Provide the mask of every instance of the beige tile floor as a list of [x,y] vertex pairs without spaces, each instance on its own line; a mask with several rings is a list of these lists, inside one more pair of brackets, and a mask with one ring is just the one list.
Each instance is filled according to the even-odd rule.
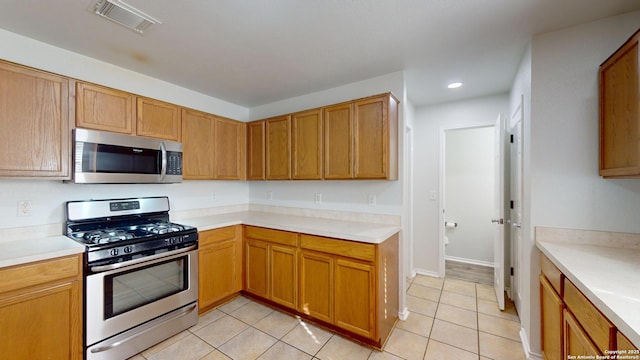
[[519,336],[520,323],[512,303],[508,305],[505,311],[499,311],[492,287],[449,278],[443,279],[418,275],[415,279],[407,280],[407,304],[411,314],[406,321],[398,321],[382,352],[349,341],[338,335],[295,317],[277,311],[243,297],[239,297],[201,316],[195,326],[131,358],[135,360],[243,359],[250,360],[286,359],[357,360],[361,359],[390,360],[404,359],[447,360],[525,359]]

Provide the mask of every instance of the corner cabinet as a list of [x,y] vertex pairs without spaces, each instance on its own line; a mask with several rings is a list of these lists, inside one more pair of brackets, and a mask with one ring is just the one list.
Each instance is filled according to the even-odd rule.
[[0,269],[0,322],[2,326],[0,333],[0,346],[3,352],[3,358],[20,359],[83,359],[82,311],[82,255],[74,255]]
[[286,180],[291,178],[290,157],[291,150],[290,146],[290,132],[291,124],[289,116],[281,116],[265,120],[265,176],[267,180]]
[[187,180],[245,180],[245,124],[241,122],[216,116],[191,109],[182,109],[182,135],[184,163],[184,171],[183,178]]
[[245,226],[245,292],[271,304],[316,321],[342,334],[380,348],[388,337],[398,317],[398,234],[379,244],[371,244],[249,226]]
[[198,251],[199,271],[198,278],[199,292],[198,301],[200,314],[205,312],[238,293],[242,290],[242,225],[237,225],[211,230],[199,232],[199,247]]
[[599,70],[600,140],[600,175],[604,177],[619,178],[640,178],[640,120],[638,42],[640,35],[638,31],[601,65]]
[[0,143],[0,176],[5,177],[63,179],[70,179],[70,114],[74,110],[70,105],[69,80],[60,76],[0,61]]
[[247,173],[246,180],[265,180],[265,121],[255,121],[247,124],[247,133],[246,137],[247,145],[247,164],[246,169]]

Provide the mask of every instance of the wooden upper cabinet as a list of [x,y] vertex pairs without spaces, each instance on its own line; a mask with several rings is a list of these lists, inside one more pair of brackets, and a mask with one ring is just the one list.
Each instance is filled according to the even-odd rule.
[[0,61],[0,124],[0,176],[21,177],[45,177],[51,179],[70,179],[70,133],[69,80],[63,77]]
[[267,180],[285,180],[291,178],[290,163],[290,116],[284,116],[276,117],[265,120],[265,155],[266,169],[265,174]]
[[181,108],[176,105],[144,97],[137,97],[137,128],[136,133],[137,135],[179,142],[182,141],[181,132]]
[[324,179],[349,179],[353,178],[353,107],[352,103],[346,103],[323,108],[324,135]]
[[249,180],[265,180],[265,121],[255,121],[247,124],[247,174],[246,178]]
[[323,164],[322,159],[323,153],[322,149],[323,145],[323,133],[322,112],[321,108],[297,113],[291,115],[291,147],[292,169],[292,179],[322,179],[323,173]]
[[131,135],[135,133],[136,118],[135,115],[135,95],[125,92],[101,86],[82,82],[76,82],[76,126],[84,128],[122,133]]
[[398,175],[397,153],[398,119],[397,106],[398,102],[390,93],[379,96],[360,100],[354,103],[354,134],[355,138],[354,163],[354,177],[358,179],[381,179],[396,180]]
[[245,166],[246,162],[245,158],[246,124],[237,121],[219,117],[214,117],[214,135],[213,139],[214,155],[213,178],[223,180],[245,180]]
[[640,32],[636,32],[631,38],[602,64],[599,69],[600,89],[599,99],[600,105],[600,175],[604,177],[640,177],[640,117],[638,55],[638,40],[640,36]]
[[212,179],[214,175],[213,166],[213,153],[214,121],[213,116],[202,112],[183,108],[182,113],[183,158],[183,177],[185,180],[208,179]]

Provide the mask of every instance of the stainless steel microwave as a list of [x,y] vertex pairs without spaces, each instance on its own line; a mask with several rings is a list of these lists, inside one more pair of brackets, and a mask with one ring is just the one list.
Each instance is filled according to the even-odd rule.
[[73,181],[77,183],[174,183],[182,181],[182,143],[93,130],[81,129],[74,129],[74,164]]

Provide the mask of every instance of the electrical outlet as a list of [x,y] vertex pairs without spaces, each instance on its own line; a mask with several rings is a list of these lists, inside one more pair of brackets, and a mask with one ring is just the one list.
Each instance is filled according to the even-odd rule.
[[322,202],[322,194],[320,193],[315,193],[314,198],[314,202],[317,204],[321,204]]
[[217,196],[216,192],[212,192],[211,195],[211,201],[216,201]]
[[21,200],[23,201],[18,201],[17,206],[17,215],[20,217],[24,217],[31,216],[32,205],[32,201],[30,200]]
[[374,194],[368,194],[367,197],[368,206],[376,206],[376,195]]
[[273,200],[273,191],[267,191],[267,199],[269,200]]

